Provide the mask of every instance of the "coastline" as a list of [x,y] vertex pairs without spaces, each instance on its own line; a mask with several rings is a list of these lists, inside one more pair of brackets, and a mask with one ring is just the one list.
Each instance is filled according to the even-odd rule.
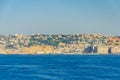
[[13,53],[15,54],[11,53],[7,54],[3,53],[0,53],[0,55],[120,55],[119,53],[110,53],[106,54],[94,53],[95,54],[91,53],[83,53],[85,54],[77,53],[78,54],[74,53],[58,53],[60,54],[56,53],[58,54],[54,53],[49,53],[45,54],[47,53],[43,54],[45,53],[41,54],[37,54],[33,53],[34,54],[29,53],[31,54],[27,53],[15,53],[17,54]]

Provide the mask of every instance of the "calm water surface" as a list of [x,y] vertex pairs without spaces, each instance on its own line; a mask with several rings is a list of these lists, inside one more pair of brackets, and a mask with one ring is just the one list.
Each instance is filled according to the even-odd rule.
[[120,80],[120,55],[0,55],[0,80]]

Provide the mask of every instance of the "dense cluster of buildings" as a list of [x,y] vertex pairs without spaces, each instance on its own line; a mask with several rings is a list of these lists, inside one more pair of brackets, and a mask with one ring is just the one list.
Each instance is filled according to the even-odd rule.
[[9,54],[7,53],[16,54],[49,54],[47,53],[58,54],[64,53],[68,54],[72,53],[77,54],[95,54],[97,53],[102,54],[106,54],[113,53],[111,54],[120,53],[120,37],[118,36],[110,36],[99,34],[66,34],[50,35],[40,34],[26,35],[20,34],[16,34],[14,35],[0,35],[0,53]]

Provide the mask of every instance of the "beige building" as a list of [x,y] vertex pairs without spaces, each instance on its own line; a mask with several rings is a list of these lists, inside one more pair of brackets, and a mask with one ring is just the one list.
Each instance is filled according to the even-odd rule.
[[61,42],[57,45],[61,47],[66,45],[64,44],[66,43]]
[[120,54],[120,46],[114,46],[110,47],[110,53],[117,54],[115,53]]
[[96,47],[95,46],[94,53],[103,54],[108,54],[108,46],[102,45],[100,45]]

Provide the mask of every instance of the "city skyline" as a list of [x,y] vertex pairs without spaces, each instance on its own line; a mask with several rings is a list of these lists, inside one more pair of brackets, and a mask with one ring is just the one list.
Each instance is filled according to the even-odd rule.
[[92,53],[97,54],[95,53],[104,54],[116,54],[120,52],[120,37],[118,36],[110,36],[99,34],[71,34],[67,35],[63,34],[55,35],[49,35],[41,34],[27,35],[17,34],[15,35],[0,35],[0,53],[5,54],[62,54],[60,53],[67,54],[71,53],[74,54],[81,54]]
[[0,34],[13,34],[17,33],[26,34],[38,33],[47,34],[77,34],[86,33],[91,34],[98,33],[110,35],[119,35],[120,33],[119,31],[120,27],[119,29],[120,22],[119,24],[120,18],[120,10],[119,12],[120,4],[119,6],[120,1],[118,0],[99,0],[101,1],[93,0],[50,0],[31,0],[27,1],[21,0],[1,0],[0,3]]

